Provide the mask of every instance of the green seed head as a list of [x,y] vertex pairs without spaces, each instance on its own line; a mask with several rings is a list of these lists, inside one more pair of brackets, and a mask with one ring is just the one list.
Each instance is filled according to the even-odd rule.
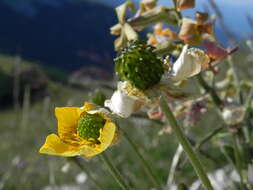
[[156,55],[153,51],[154,48],[141,41],[132,41],[127,48],[123,49],[120,55],[115,59],[116,65],[116,70],[121,80],[130,82],[133,86],[141,90],[147,89],[153,86],[159,82],[164,72],[163,63]]
[[77,133],[78,131],[79,136],[86,140],[98,142],[98,139],[100,135],[100,129],[102,129],[105,123],[105,121],[100,115],[96,114],[86,114],[80,118],[78,122]]

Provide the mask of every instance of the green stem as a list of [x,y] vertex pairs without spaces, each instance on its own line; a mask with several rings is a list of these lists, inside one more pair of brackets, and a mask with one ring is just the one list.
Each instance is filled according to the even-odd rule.
[[245,179],[244,181],[244,176],[242,172],[243,172],[243,161],[242,161],[240,152],[241,152],[238,144],[239,142],[238,143],[238,138],[237,134],[231,134],[233,135],[234,149],[234,154],[236,163],[236,167],[239,175],[240,177],[240,185],[242,190],[246,190],[247,189],[244,183]]
[[126,132],[125,132],[121,129],[125,138],[128,142],[136,154],[139,159],[142,166],[145,172],[152,182],[154,186],[155,186],[157,190],[162,190],[162,188],[158,180],[155,176],[152,170],[147,162],[142,155],[138,149],[137,145],[133,142],[131,138],[128,136]]
[[103,161],[107,166],[111,174],[117,182],[121,188],[121,189],[125,190],[129,190],[131,189],[124,181],[121,175],[120,176],[120,172],[115,168],[117,167],[114,167],[112,163],[108,157],[105,152],[100,155],[102,156],[100,156]]
[[215,105],[220,109],[222,109],[222,103],[223,105],[222,101],[217,94],[215,90],[216,89],[214,89],[208,85],[204,79],[203,78],[201,74],[198,74],[197,77],[199,83],[204,89],[207,93],[209,93]]
[[100,184],[95,180],[91,174],[81,163],[79,158],[77,157],[71,157],[70,160],[74,162],[84,173],[85,171],[85,173],[88,177],[89,179],[93,184],[96,188],[98,190],[103,190],[104,188],[100,186]]
[[[193,140],[186,136],[186,137],[192,146],[194,146],[194,150],[196,151],[207,159],[208,159],[216,164],[217,162],[218,164],[219,160],[217,158],[213,157],[213,155],[209,153],[209,152],[202,149],[201,148],[200,146],[199,149],[197,146],[199,146],[198,144],[200,143],[202,144],[201,146],[204,144],[200,142],[198,143],[195,143]],[[181,168],[186,164],[187,160],[187,159],[185,156],[182,162],[181,161],[180,168]],[[208,141],[203,142],[205,143]]]
[[244,105],[245,109],[245,116],[244,120],[246,124],[246,127],[243,128],[243,130],[245,138],[246,143],[250,144],[251,142],[251,133],[252,125],[250,121],[251,113],[250,115],[251,109],[251,104],[253,96],[253,89],[252,87],[246,99],[246,101]]
[[174,8],[177,8],[177,0],[172,0],[173,2]]
[[182,130],[178,124],[174,116],[163,97],[161,97],[160,103],[161,109],[162,109],[172,128],[178,140],[182,146],[184,150],[188,156],[197,174],[203,185],[206,190],[214,190],[207,176],[199,159],[186,138]]
[[170,168],[169,173],[167,180],[167,181],[166,185],[168,189],[170,188],[173,183],[175,174],[177,170],[178,164],[179,166],[181,155],[182,157],[183,149],[181,145],[178,145],[178,147],[173,157]]
[[195,149],[198,150],[202,147],[200,146],[202,146],[208,141],[221,131],[225,128],[222,126],[220,127],[219,127],[211,132],[201,140],[200,141],[200,142],[196,144]]
[[241,92],[241,88],[239,78],[234,66],[234,63],[232,59],[232,56],[231,55],[227,57],[229,58],[227,59],[230,67],[232,70],[233,75],[234,79],[234,84],[236,87],[236,91],[238,98],[239,101],[242,105],[243,101],[243,98]]
[[[241,158],[242,158],[240,152],[238,148],[238,141],[237,143],[238,134],[234,134],[233,136],[234,148],[235,163],[235,167],[238,172],[240,176],[241,189],[243,190],[247,189],[246,188],[244,184],[243,170],[242,165],[243,164]],[[210,94],[214,103],[217,107],[218,108],[222,111],[223,107],[222,106],[222,102],[218,95],[217,94],[214,88],[210,87],[206,82],[201,75],[200,73],[197,77],[198,80],[200,84],[205,90],[206,92]]]

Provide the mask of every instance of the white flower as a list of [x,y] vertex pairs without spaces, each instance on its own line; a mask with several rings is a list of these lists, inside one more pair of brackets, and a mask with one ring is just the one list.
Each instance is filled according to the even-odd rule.
[[244,107],[237,105],[231,104],[229,105],[224,108],[222,112],[222,116],[224,120],[224,122],[228,125],[234,125],[239,123],[243,121],[245,115],[245,111]]
[[65,163],[67,164],[64,164],[62,168],[61,167],[61,171],[64,173],[67,173],[69,171],[70,167],[70,163]]
[[87,174],[83,172],[82,172],[78,174],[75,179],[77,183],[78,184],[82,184],[86,182],[87,178]]
[[106,100],[105,103],[105,107],[107,107],[114,113],[122,117],[126,118],[130,116],[133,112],[137,111],[138,107],[140,107],[141,104],[138,98],[134,96],[129,95],[125,89],[127,84],[127,82],[119,82],[118,85],[118,90],[115,91],[112,96],[110,100]]
[[181,99],[186,97],[186,93],[182,92],[175,88],[173,88],[167,84],[160,84],[161,82],[152,88],[149,89],[144,91],[138,89],[132,86],[129,82],[125,81],[123,82],[118,82],[118,88],[113,94],[110,100],[106,100],[104,104],[106,108],[107,107],[115,114],[121,117],[125,118],[129,117],[132,113],[139,111],[143,106],[147,106],[151,107],[159,105],[159,97],[163,91],[167,99]]
[[174,81],[179,81],[184,80],[195,75],[196,75],[201,72],[201,70],[202,66],[208,64],[209,60],[210,61],[207,55],[201,50],[196,48],[192,48],[188,49],[188,45],[185,45],[179,57],[175,63],[173,64],[172,69],[169,73],[165,74]]
[[207,55],[200,49],[192,48],[188,49],[187,44],[183,49],[177,61],[172,65],[171,70],[164,74],[160,82],[156,84],[148,89],[144,90],[140,90],[134,87],[127,81],[122,82],[118,82],[118,88],[113,94],[110,100],[106,100],[104,105],[110,109],[113,113],[125,118],[129,117],[133,113],[137,111],[144,106],[153,106],[159,104],[159,98],[162,92],[165,94],[168,99],[181,99],[186,97],[186,94],[180,90],[175,86],[174,87],[172,83],[179,81],[184,80],[197,74],[201,71],[202,65],[208,64],[209,60]]

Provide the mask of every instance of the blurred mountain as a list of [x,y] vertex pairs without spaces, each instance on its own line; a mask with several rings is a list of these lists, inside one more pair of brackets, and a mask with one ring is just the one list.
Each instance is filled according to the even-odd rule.
[[[109,28],[118,21],[113,8],[125,1],[125,0],[53,0],[0,0],[0,22],[1,26],[0,45],[0,53],[14,55],[19,54],[25,59],[34,61],[71,71],[87,66],[95,65],[110,72],[113,68],[113,59],[114,55],[113,44],[114,37],[109,34]],[[243,3],[238,1],[214,0],[222,11],[226,23],[229,29],[235,34],[235,38],[241,38],[251,32],[250,28],[244,15],[247,14],[252,15],[253,13],[249,11],[253,4],[248,0]],[[193,17],[195,11],[207,11],[213,13],[207,1],[199,0],[195,9],[183,11],[183,15]],[[216,28],[216,34],[218,39],[223,44],[227,44],[228,39],[217,21]],[[167,0],[161,0],[160,3],[171,7],[171,1]],[[236,16],[233,10],[238,10]]]
[[0,0],[0,22],[1,26],[0,45],[0,53],[11,54],[19,54],[25,59],[38,61],[42,63],[51,65],[71,71],[81,67],[81,66],[95,64],[106,70],[112,70],[113,44],[113,37],[109,34],[109,29],[116,21],[115,14],[113,8],[97,3],[89,1],[70,1],[64,0],[60,1],[54,0],[46,1],[32,0],[16,1],[14,0],[10,1]]

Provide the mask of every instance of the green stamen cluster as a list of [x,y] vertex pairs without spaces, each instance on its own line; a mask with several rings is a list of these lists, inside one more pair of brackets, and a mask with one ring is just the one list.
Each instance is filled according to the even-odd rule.
[[130,84],[139,89],[144,90],[149,88],[153,86],[159,82],[164,72],[163,63],[156,55],[153,51],[154,47],[148,45],[144,42],[140,41],[135,41],[130,43],[129,47],[123,49],[120,56],[115,59],[116,65],[116,70],[121,80],[130,82]]
[[97,114],[86,114],[80,118],[78,122],[77,133],[78,131],[79,136],[86,140],[98,142],[98,139],[100,135],[100,129],[102,129],[105,123],[105,121],[102,117]]

